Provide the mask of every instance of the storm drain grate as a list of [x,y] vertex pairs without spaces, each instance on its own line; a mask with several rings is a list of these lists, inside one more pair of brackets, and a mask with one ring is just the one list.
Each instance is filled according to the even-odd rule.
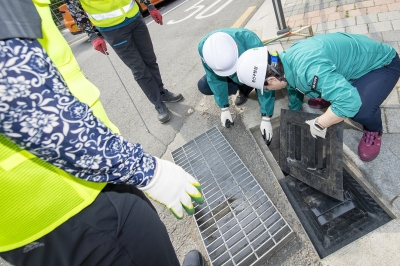
[[195,206],[195,212],[194,217],[212,265],[258,265],[294,237],[293,231],[270,200],[263,190],[233,149],[218,129],[214,127],[171,153],[175,163],[197,178],[202,185],[202,190],[204,198],[204,204]]

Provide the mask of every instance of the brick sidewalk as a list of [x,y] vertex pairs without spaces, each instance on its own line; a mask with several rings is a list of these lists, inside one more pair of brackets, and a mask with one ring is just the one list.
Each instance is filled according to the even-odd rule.
[[400,0],[367,0],[369,1],[351,0],[336,1],[328,0],[313,0],[303,3],[307,0],[287,0],[283,7],[284,14],[289,27],[294,29],[307,25],[312,25],[314,33],[345,32],[363,34],[368,36],[374,39],[388,44],[392,46],[400,53]]

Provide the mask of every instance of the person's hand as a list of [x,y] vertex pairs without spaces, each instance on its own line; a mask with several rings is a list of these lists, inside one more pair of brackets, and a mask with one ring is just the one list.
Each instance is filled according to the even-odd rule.
[[95,39],[92,42],[92,44],[95,50],[99,51],[104,54],[108,54],[107,51],[107,47],[105,41],[101,38],[99,37]]
[[203,200],[201,190],[201,185],[195,178],[178,166],[171,162],[155,157],[156,161],[156,172],[153,178],[147,186],[140,188],[148,197],[166,206],[174,215],[177,219],[182,219],[184,214],[183,209],[190,215],[194,214],[194,207],[192,203],[192,199],[200,205],[203,204]]
[[318,136],[322,138],[325,138],[327,129],[320,126],[317,124],[316,126],[316,120],[319,118],[314,118],[316,119],[304,121],[310,126],[310,131],[312,136],[313,136],[315,139],[317,135]]
[[150,11],[149,12],[151,16],[155,22],[161,25],[163,25],[162,18],[162,16],[156,8],[155,8]]
[[230,111],[228,107],[221,109],[221,123],[224,127],[228,128],[232,125],[234,125],[234,124]]
[[260,127],[261,132],[266,145],[269,145],[272,139],[273,135],[272,124],[271,126],[270,118],[268,117],[263,116],[262,119]]

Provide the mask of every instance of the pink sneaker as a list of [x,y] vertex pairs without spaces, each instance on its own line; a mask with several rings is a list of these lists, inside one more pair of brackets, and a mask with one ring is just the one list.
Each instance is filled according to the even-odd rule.
[[309,99],[308,102],[309,107],[315,109],[322,109],[326,108],[330,106],[330,102],[323,100],[325,99],[319,98],[311,98],[313,99]]
[[366,130],[364,130],[364,132],[359,144],[358,149],[358,154],[361,160],[364,161],[368,162],[374,160],[378,155],[380,151],[382,135],[382,131],[378,132],[370,132]]

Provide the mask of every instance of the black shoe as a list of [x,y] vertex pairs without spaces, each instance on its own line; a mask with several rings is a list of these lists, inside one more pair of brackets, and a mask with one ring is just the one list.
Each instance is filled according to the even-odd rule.
[[196,250],[191,250],[186,256],[183,262],[182,266],[204,266],[204,260],[200,252]]
[[163,102],[176,102],[180,101],[183,97],[182,94],[179,93],[177,94],[170,92],[169,91],[165,89],[164,91],[160,93],[162,103]]
[[247,102],[248,97],[249,96],[245,94],[241,91],[239,91],[239,93],[235,100],[235,104],[236,106],[240,106]]
[[170,116],[169,111],[165,104],[163,103],[155,107],[156,111],[157,109],[158,115],[158,120],[162,123],[164,123],[170,120],[171,117]]

